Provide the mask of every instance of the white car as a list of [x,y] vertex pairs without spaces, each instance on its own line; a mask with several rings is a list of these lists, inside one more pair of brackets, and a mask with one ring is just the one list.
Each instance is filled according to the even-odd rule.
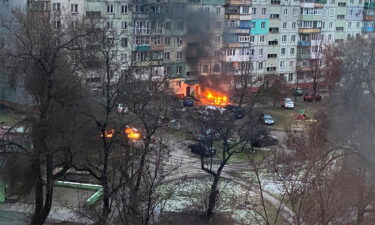
[[294,102],[293,100],[289,98],[285,98],[281,103],[281,106],[287,109],[294,109]]

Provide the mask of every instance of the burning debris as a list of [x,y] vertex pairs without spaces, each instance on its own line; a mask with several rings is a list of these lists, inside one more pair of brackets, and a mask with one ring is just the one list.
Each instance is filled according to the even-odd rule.
[[135,128],[133,128],[129,127],[125,129],[125,133],[126,133],[128,138],[134,140],[139,140],[141,136],[140,132]]
[[[130,127],[128,127],[123,130],[125,131],[123,131],[127,138],[131,139],[132,140],[139,140],[141,136],[141,134],[136,128]],[[115,129],[108,129],[110,130],[106,130],[104,133],[105,138],[113,138],[115,134]],[[103,137],[103,134],[99,135],[102,137]]]
[[205,89],[199,99],[202,105],[211,105],[216,106],[223,107],[229,104],[230,104],[229,99],[226,95],[216,91],[214,91],[210,89]]

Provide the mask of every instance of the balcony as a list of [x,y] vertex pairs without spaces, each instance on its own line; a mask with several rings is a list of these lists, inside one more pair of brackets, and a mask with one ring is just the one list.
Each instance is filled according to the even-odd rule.
[[314,8],[323,8],[324,6],[324,4],[322,3],[314,3]]
[[364,8],[369,9],[375,9],[375,3],[365,3]]
[[317,0],[313,1],[316,3],[320,3],[324,4],[327,3],[327,0]]
[[306,59],[311,59],[311,54],[309,53],[301,53],[297,54],[297,59],[301,60]]
[[362,27],[362,32],[366,33],[370,32],[374,32],[374,27]]
[[164,49],[164,45],[151,45],[151,51],[163,51]]
[[233,29],[229,29],[229,33],[236,34],[248,34],[250,33],[250,29],[248,28],[233,28],[235,29],[231,28]]
[[226,0],[226,4],[235,6],[235,5],[239,6],[242,5],[246,5],[251,6],[251,1],[235,0]]
[[307,47],[311,46],[311,41],[299,41],[298,44],[298,46],[303,47]]
[[368,15],[364,15],[363,18],[364,21],[374,21],[375,20],[375,16]]
[[225,16],[226,19],[235,20],[240,20],[240,15],[238,14],[239,15],[227,14]]
[[209,5],[213,6],[218,5],[224,5],[225,1],[223,0],[203,0],[202,3],[204,5]]
[[321,31],[321,29],[319,28],[299,28],[298,32],[304,34],[316,33],[320,33]]
[[322,15],[300,15],[300,20],[307,21],[321,21],[322,19]]
[[313,71],[315,70],[315,66],[298,66],[297,69],[298,72],[308,72]]

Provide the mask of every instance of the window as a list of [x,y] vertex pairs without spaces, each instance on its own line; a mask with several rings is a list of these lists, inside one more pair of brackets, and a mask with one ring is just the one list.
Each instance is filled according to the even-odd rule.
[[71,4],[71,12],[74,13],[78,13],[78,4]]
[[171,43],[171,38],[169,37],[165,37],[164,41],[165,40],[164,44],[165,42],[165,45],[170,45]]
[[351,8],[349,11],[349,15],[352,16],[353,14],[353,10]]
[[293,16],[296,16],[297,14],[297,9],[293,9]]
[[339,32],[340,32],[344,31],[344,27],[336,27],[336,31]]
[[289,61],[289,67],[293,67],[294,65],[294,61]]
[[169,29],[167,30],[171,29],[171,22],[169,21],[167,22],[165,22],[165,29]]
[[262,35],[259,37],[259,41],[264,43],[265,41],[265,37],[266,36]]
[[266,15],[266,8],[262,8],[262,15]]
[[208,73],[208,65],[203,65],[202,68],[202,72],[204,73]]
[[253,43],[254,43],[255,39],[255,36],[251,35],[253,36],[250,36],[250,42]]
[[250,40],[250,36],[246,34],[244,34],[246,35],[242,34],[240,35],[239,36],[239,42],[249,42]]
[[292,29],[296,29],[296,22],[292,22]]
[[53,11],[56,12],[60,12],[61,8],[60,7],[60,3],[53,3]]
[[279,14],[270,14],[270,19],[278,19],[279,18]]
[[177,74],[181,74],[182,72],[182,66],[180,65],[178,66],[177,67]]
[[259,49],[259,56],[263,56],[263,49],[261,49],[263,48]]
[[294,55],[295,50],[293,49],[295,48],[291,48],[290,51],[290,55]]
[[114,9],[113,5],[107,5],[107,13],[113,13]]
[[285,55],[286,51],[286,48],[281,48],[281,55]]
[[219,50],[215,50],[214,52],[214,56],[217,57],[219,57],[221,55],[221,51]]
[[288,35],[282,35],[282,42],[286,42],[287,36]]
[[267,58],[277,58],[277,54],[269,54],[268,53]]
[[345,19],[345,15],[337,15],[337,19]]
[[263,62],[259,62],[258,64],[258,68],[261,69],[263,68]]
[[333,26],[333,22],[330,22],[329,24],[329,28],[332,28]]
[[360,26],[360,23],[362,22],[357,22],[357,28],[361,27]]
[[250,55],[253,56],[254,56],[254,49],[250,49]]
[[291,42],[295,42],[296,35],[291,35],[291,39],[290,40]]
[[269,27],[269,32],[272,33],[278,33],[279,32],[279,28],[277,27],[271,27],[270,29]]
[[54,22],[54,28],[56,29],[60,29],[61,27],[61,21],[59,20],[55,21]]
[[293,73],[289,73],[288,77],[288,81],[293,81]]
[[256,8],[252,8],[252,14],[255,15],[256,15]]
[[277,45],[278,43],[279,42],[275,39],[276,40],[270,41],[267,43],[270,45]]
[[235,49],[227,49],[227,56],[234,56],[235,54]]
[[107,21],[107,29],[113,29],[113,21]]
[[182,45],[183,43],[183,38],[179,37],[177,37],[177,45]]
[[121,38],[121,47],[127,47],[128,45],[128,43],[127,38]]
[[248,6],[243,6],[243,14],[250,14],[250,7]]
[[266,28],[266,22],[261,22],[261,27],[262,29]]
[[332,34],[329,34],[328,36],[328,40],[332,40]]
[[127,21],[122,21],[122,26],[121,24],[122,29],[126,30],[127,28]]
[[219,64],[215,64],[213,68],[213,71],[217,73],[218,72],[220,72],[220,65]]
[[352,22],[348,22],[348,28],[351,28],[352,26]]
[[221,10],[221,8],[220,7],[216,7],[216,14],[220,14]]
[[284,68],[284,63],[285,65],[284,61],[280,61],[280,68]]
[[287,22],[283,22],[282,24],[282,28],[285,29],[287,28]]
[[158,45],[162,44],[161,41],[162,43],[161,38],[161,36],[157,35],[158,36],[151,36],[151,40],[153,44]]
[[126,5],[122,5],[121,8],[121,13],[124,14],[128,13],[128,6]]
[[283,12],[284,15],[288,15],[288,9],[284,9]]
[[177,54],[177,59],[182,59],[182,51],[178,51]]
[[170,58],[170,52],[164,52],[164,58],[165,60],[169,60]]
[[354,0],[350,0],[350,4],[354,5],[352,4],[354,4]]
[[325,28],[325,22],[322,22],[322,28]]
[[210,12],[210,8],[208,7],[206,7],[204,8],[205,12],[209,13]]
[[215,39],[215,43],[217,44],[221,43],[221,36],[216,36]]
[[346,7],[346,2],[338,2],[338,6],[341,7]]

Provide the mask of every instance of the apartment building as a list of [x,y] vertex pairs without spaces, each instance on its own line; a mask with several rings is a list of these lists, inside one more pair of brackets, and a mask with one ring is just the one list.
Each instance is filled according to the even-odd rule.
[[[121,64],[121,70],[125,70],[132,66],[136,70],[135,74],[146,79],[157,79],[168,78],[169,87],[178,95],[199,95],[203,86],[213,86],[217,88],[230,88],[238,86],[238,80],[244,69],[250,69],[254,80],[262,82],[277,78],[290,84],[309,82],[319,60],[324,46],[362,35],[373,34],[375,21],[375,0],[206,0],[87,0],[27,0],[28,9],[50,16],[55,28],[72,25],[77,21],[94,18],[104,23],[106,28],[115,32],[118,38],[118,57]],[[4,5],[14,4],[19,1],[0,0]]]

